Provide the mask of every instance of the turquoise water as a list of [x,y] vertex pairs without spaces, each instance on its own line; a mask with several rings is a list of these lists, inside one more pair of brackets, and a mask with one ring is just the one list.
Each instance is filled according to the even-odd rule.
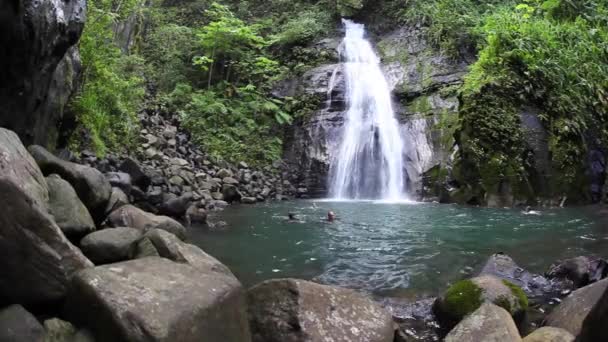
[[[201,227],[191,227],[190,240],[229,266],[246,287],[270,278],[294,277],[347,287],[384,295],[411,294],[418,296],[435,295],[449,283],[473,274],[491,254],[500,251],[511,255],[519,265],[533,272],[542,273],[554,261],[561,258],[593,254],[606,257],[608,253],[608,231],[603,230],[595,221],[591,210],[580,208],[560,209],[541,211],[539,215],[526,215],[516,209],[496,209],[437,204],[393,204],[366,202],[350,202],[296,201],[244,206],[231,206],[215,218],[228,222],[228,226],[223,231],[210,231]],[[326,223],[324,218],[328,210],[336,211],[339,221]],[[298,214],[299,222],[289,222],[286,217],[289,211]]]

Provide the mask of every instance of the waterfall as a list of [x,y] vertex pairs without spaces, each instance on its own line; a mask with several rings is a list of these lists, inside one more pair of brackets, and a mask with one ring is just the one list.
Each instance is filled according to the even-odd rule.
[[392,106],[390,88],[381,68],[380,61],[369,42],[364,38],[365,32],[364,25],[343,19],[346,33],[339,51],[343,60],[346,83],[346,91],[347,111],[340,144],[337,150],[332,155],[329,178],[330,196],[336,199],[366,199],[401,200],[405,197],[404,192],[405,184],[403,162],[403,141],[400,135],[399,124],[395,118]]

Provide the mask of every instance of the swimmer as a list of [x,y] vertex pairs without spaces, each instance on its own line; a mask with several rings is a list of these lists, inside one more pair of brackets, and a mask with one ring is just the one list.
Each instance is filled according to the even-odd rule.
[[328,222],[332,222],[335,221],[336,217],[335,213],[333,211],[329,211],[327,214],[327,220]]
[[535,210],[531,210],[531,207],[529,206],[527,206],[523,212],[524,215],[541,215],[541,213],[540,212]]
[[296,214],[292,212],[290,212],[289,211],[288,216],[289,221],[296,221],[297,219]]

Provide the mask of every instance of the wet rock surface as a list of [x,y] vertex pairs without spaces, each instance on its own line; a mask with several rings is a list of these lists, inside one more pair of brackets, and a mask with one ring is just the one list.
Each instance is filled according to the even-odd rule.
[[264,341],[268,342],[277,341],[349,341],[392,342],[394,338],[394,328],[392,319],[389,313],[370,299],[354,291],[341,288],[321,285],[306,281],[293,279],[281,279],[263,282],[248,291],[249,312],[253,341]]
[[53,216],[56,223],[66,236],[72,238],[79,238],[87,234],[92,232],[96,229],[95,224],[86,207],[80,200],[72,186],[58,175],[53,174],[46,178],[49,190],[49,206],[50,212]]
[[446,342],[480,341],[489,342],[513,342],[522,341],[515,323],[508,312],[499,306],[486,302],[480,306],[477,310],[460,322],[445,338]]

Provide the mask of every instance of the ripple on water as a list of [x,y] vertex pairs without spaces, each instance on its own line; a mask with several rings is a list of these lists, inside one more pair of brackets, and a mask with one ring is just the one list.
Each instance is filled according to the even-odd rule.
[[[230,224],[227,230],[213,233],[203,229],[190,229],[192,241],[228,265],[246,286],[273,277],[296,277],[373,292],[383,292],[404,289],[429,293],[441,291],[447,282],[452,282],[465,276],[463,269],[480,267],[490,254],[499,251],[509,254],[521,265],[535,272],[541,272],[557,259],[592,253],[605,257],[608,249],[607,235],[584,210],[572,209],[541,211],[541,215],[523,215],[519,210],[464,207],[449,205],[410,203],[393,204],[373,202],[296,201],[246,206],[233,206],[220,213],[220,219]],[[328,210],[336,212],[338,221],[330,223],[323,221]],[[300,221],[290,223],[286,218],[288,212],[295,212]]]

